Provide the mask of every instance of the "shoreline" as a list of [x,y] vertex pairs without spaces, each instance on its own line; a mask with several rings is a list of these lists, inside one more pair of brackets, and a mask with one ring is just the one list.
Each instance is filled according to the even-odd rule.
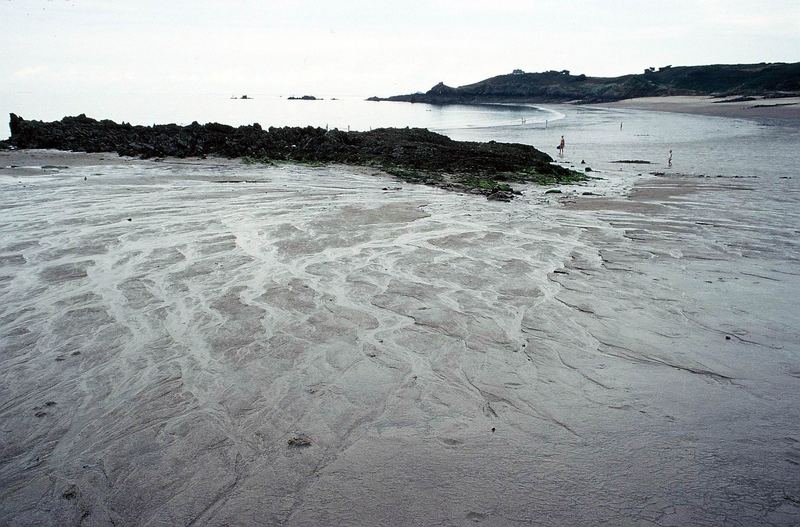
[[436,106],[533,105],[548,110],[548,105],[561,104],[578,107],[602,109],[625,109],[723,117],[741,119],[772,119],[792,121],[800,120],[800,96],[794,97],[767,98],[760,96],[752,97],[753,100],[739,100],[742,96],[727,96],[722,98],[710,96],[660,96],[625,99],[607,102],[585,103],[578,100],[565,101],[536,98],[500,98],[488,100],[456,100],[444,102],[411,101],[382,99],[377,102],[396,102],[410,104],[426,104]]

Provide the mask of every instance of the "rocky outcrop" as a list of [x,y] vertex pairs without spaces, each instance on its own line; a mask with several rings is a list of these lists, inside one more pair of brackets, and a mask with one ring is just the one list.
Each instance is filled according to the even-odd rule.
[[442,81],[428,91],[428,94],[438,96],[449,96],[458,94],[458,89],[445,85]]
[[550,183],[574,181],[583,178],[580,174],[553,164],[551,157],[529,145],[491,142],[486,143],[455,141],[445,136],[417,128],[385,128],[364,132],[348,132],[310,127],[263,128],[258,124],[236,127],[215,123],[208,124],[137,126],[105,120],[97,120],[81,115],[52,122],[30,121],[11,113],[9,144],[19,148],[45,148],[89,152],[116,152],[122,155],[146,158],[172,156],[180,157],[216,155],[231,158],[240,157],[252,161],[290,161],[310,163],[340,163],[378,167],[406,181],[426,183],[457,190],[472,189],[488,195],[499,190],[509,191],[508,182],[535,182]]

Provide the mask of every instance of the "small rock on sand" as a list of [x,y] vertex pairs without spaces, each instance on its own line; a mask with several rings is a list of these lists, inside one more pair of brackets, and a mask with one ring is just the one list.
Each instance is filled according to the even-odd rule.
[[312,445],[311,439],[307,436],[303,434],[298,435],[294,436],[287,441],[288,447],[294,447],[298,448],[303,447],[308,447]]

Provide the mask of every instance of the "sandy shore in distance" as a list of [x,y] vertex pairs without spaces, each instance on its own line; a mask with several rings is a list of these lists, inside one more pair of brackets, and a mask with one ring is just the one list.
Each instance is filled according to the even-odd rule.
[[139,161],[114,156],[34,151],[0,153],[0,421],[0,525],[484,525],[488,526],[719,525],[791,525],[798,515],[800,452],[796,299],[800,284],[795,211],[791,202],[774,217],[755,201],[749,180],[681,176],[645,177],[628,196],[545,195],[543,188],[527,187],[524,196],[509,204],[398,181],[374,171],[343,166],[247,165],[229,160]]
[[800,118],[800,97],[778,98],[765,99],[761,98],[752,101],[722,102],[718,101],[736,98],[734,97],[720,99],[707,96],[671,96],[667,97],[645,97],[593,105],[598,107],[649,110],[740,118],[767,118],[796,119]]

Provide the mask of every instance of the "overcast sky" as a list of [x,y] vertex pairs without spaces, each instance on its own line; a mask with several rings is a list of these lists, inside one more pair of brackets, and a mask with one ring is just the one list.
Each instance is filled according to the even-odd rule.
[[377,0],[219,0],[0,0],[0,92],[151,93],[221,93],[383,95],[425,90],[441,80],[455,87],[518,68],[533,72],[554,69],[604,76],[638,72],[648,66],[800,61],[800,0],[614,1],[457,0],[384,2]]

